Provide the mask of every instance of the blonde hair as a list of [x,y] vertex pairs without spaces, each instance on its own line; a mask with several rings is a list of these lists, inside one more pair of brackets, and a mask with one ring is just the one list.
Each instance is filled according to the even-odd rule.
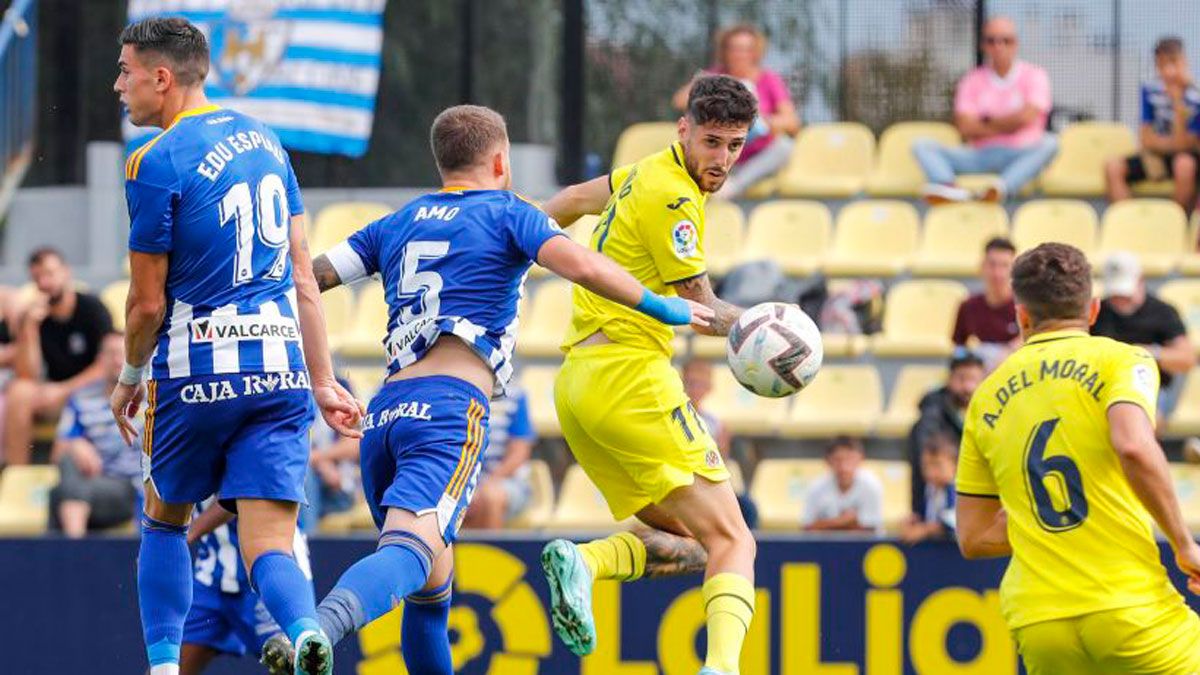
[[744,34],[752,36],[756,43],[756,57],[760,62],[765,54],[767,46],[767,39],[764,33],[754,25],[747,23],[739,23],[719,29],[714,36],[714,64],[723,70],[727,67],[724,57],[730,38],[740,34]]

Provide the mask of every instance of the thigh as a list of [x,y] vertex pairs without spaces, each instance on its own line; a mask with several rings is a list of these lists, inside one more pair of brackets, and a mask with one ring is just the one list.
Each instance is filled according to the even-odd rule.
[[447,377],[429,377],[390,383],[372,400],[361,448],[364,490],[373,500],[370,504],[377,525],[382,525],[390,509],[399,509],[417,516],[431,516],[442,541],[447,545],[454,541],[479,478],[481,457],[487,443],[489,404],[481,392],[463,381]]
[[1089,650],[1106,671],[1112,673],[1150,675],[1186,674],[1200,672],[1200,618],[1186,605],[1181,597],[1176,596],[1168,601],[1153,604],[1103,612],[1087,617],[1084,622],[1083,638]]
[[205,377],[152,380],[147,383],[147,401],[142,439],[143,463],[143,479],[151,483],[162,501],[172,504],[191,504],[202,501],[217,491],[225,466],[222,446],[229,426],[240,424],[240,416],[235,406],[236,394],[228,376],[209,376]]
[[[304,486],[310,457],[309,430],[316,412],[304,373],[275,374],[242,376],[240,399],[242,416],[237,426],[226,440],[224,451],[224,469],[220,486],[220,496],[223,503],[239,499],[261,499],[305,503]],[[277,382],[261,390],[252,386],[261,378],[280,378],[290,375],[292,384],[303,376],[303,386],[283,387]]]
[[955,173],[981,173],[991,171],[987,166],[983,149],[963,145],[961,146],[938,146],[938,152],[950,165]]
[[1095,675],[1101,672],[1099,666],[1089,655],[1080,639],[1076,618],[1037,623],[1017,629],[1014,633],[1019,652],[1029,675]]

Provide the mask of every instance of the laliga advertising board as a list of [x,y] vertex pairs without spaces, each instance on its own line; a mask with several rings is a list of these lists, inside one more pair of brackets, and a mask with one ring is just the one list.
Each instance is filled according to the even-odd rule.
[[[742,662],[742,675],[1003,675],[1020,673],[1016,653],[998,609],[997,588],[1006,560],[965,562],[951,542],[928,543],[912,547],[874,539],[816,539],[763,535],[756,568],[757,610]],[[599,641],[596,653],[581,662],[551,635],[547,610],[548,592],[537,562],[543,538],[472,539],[460,543],[457,547],[455,597],[450,619],[455,671],[472,675],[696,675],[703,652],[704,615],[694,578],[643,580],[634,585],[599,584],[594,595]],[[0,594],[7,610],[0,613],[0,632],[9,648],[0,672],[26,674],[87,672],[93,675],[128,675],[145,666],[136,602],[131,595],[137,541],[132,539],[97,538],[81,541],[0,539]],[[338,647],[338,675],[393,675],[403,672],[399,648],[401,606]],[[375,547],[372,539],[314,539],[311,545],[318,596],[323,595],[344,568]],[[214,663],[209,675],[250,675],[262,672],[253,662],[226,660]]]

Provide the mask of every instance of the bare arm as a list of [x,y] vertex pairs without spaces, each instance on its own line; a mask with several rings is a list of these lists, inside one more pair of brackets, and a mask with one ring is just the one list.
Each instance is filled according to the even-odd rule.
[[801,126],[800,119],[794,104],[789,100],[781,102],[776,112],[767,119],[768,124],[774,134],[794,136],[800,131]]
[[966,559],[990,558],[1012,555],[1012,548],[1007,536],[1007,519],[1000,502],[999,498],[971,496],[959,493],[956,502],[956,531],[960,550]]
[[164,319],[166,307],[165,288],[169,259],[167,254],[154,254],[130,251],[131,280],[126,303],[126,323],[125,334],[126,362],[133,366],[143,366],[149,361],[155,346],[159,330]]
[[1171,137],[1159,135],[1150,124],[1142,124],[1139,129],[1139,141],[1142,148],[1147,151],[1157,154],[1165,154],[1173,151],[1173,143]]
[[694,82],[694,77],[676,90],[672,97],[672,105],[675,110],[682,112],[686,110],[689,96]]
[[679,296],[709,308],[713,311],[714,315],[708,327],[696,329],[703,334],[725,336],[745,309],[719,299],[712,288],[710,279],[706,273],[695,277],[681,281],[673,285]]
[[333,265],[329,260],[326,254],[320,254],[312,261],[313,274],[320,292],[324,292],[341,285],[343,283],[339,275]]
[[234,519],[235,515],[221,507],[218,502],[214,503],[193,519],[187,534],[188,543],[191,544],[220,527],[229,523]]
[[865,527],[858,522],[857,513],[853,510],[849,510],[836,517],[816,520],[806,525],[804,529],[808,531],[873,531],[873,528],[869,528]]
[[1035,106],[1026,104],[1021,110],[1005,115],[989,119],[987,123],[988,128],[994,133],[1010,133],[1014,132],[1036,120],[1042,111]]
[[1186,335],[1181,335],[1162,345],[1152,345],[1146,347],[1154,356],[1157,363],[1163,370],[1171,374],[1180,375],[1185,374],[1191,370],[1196,363],[1196,356],[1194,348],[1189,339]]
[[1149,512],[1176,552],[1191,541],[1170,475],[1167,460],[1155,436],[1153,427],[1144,410],[1135,404],[1120,402],[1109,407],[1107,413],[1110,429],[1110,441],[1120,460],[1123,471],[1138,498]]
[[1170,139],[1170,149],[1174,151],[1183,151],[1191,149],[1195,146],[1195,137],[1190,133],[1188,123],[1191,112],[1185,99],[1184,90],[1179,90],[1178,94],[1172,93],[1172,97],[1174,117]]
[[605,207],[611,195],[610,177],[606,175],[581,183],[563,189],[542,205],[543,210],[561,226],[565,227],[575,223],[581,216],[599,214]]
[[40,341],[40,326],[46,315],[47,311],[43,305],[35,305],[27,308],[17,321],[14,336],[14,356],[13,367],[17,377],[27,379],[40,379],[41,372],[42,356]]
[[490,474],[499,477],[508,477],[512,475],[524,464],[528,461],[532,453],[533,444],[529,439],[521,438],[510,438],[506,445],[505,453],[499,465]]
[[964,139],[969,140],[986,137],[995,134],[978,116],[956,113],[954,118],[956,126]]

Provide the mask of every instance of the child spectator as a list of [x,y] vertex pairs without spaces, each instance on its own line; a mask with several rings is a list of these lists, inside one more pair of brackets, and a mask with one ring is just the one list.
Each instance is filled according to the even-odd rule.
[[[713,367],[711,362],[693,358],[685,362],[680,370],[686,394],[716,443],[719,450],[727,465],[732,461],[730,457],[731,445],[731,434],[715,413],[703,406],[703,401],[712,392]],[[737,497],[743,516],[748,526],[752,529],[756,528],[758,523],[758,512],[757,507],[748,494],[743,491]]]
[[490,413],[488,446],[482,459],[482,471],[477,491],[472,499],[464,520],[464,526],[477,529],[500,529],[526,509],[532,498],[529,461],[537,438],[531,421],[527,393],[511,385],[505,397],[492,401]]
[[1113,203],[1131,197],[1130,184],[1145,181],[1174,180],[1173,199],[1190,213],[1196,201],[1197,156],[1197,137],[1200,133],[1200,90],[1193,84],[1182,40],[1176,37],[1166,37],[1159,40],[1154,49],[1154,59],[1158,79],[1143,84],[1141,88],[1141,122],[1139,134],[1140,150],[1138,154],[1110,159],[1106,166],[1107,196]]
[[857,531],[880,532],[882,528],[883,488],[879,479],[861,466],[865,456],[864,447],[859,439],[842,436],[834,439],[826,449],[825,458],[830,469],[829,473],[816,480],[809,489],[806,498],[803,526],[806,531]]
[[910,432],[908,448],[912,479],[911,503],[913,512],[921,512],[925,497],[925,486],[921,471],[920,459],[922,451],[930,437],[940,433],[949,435],[956,444],[961,439],[965,413],[972,396],[985,377],[984,362],[976,353],[964,348],[957,348],[951,357],[946,385],[927,393],[919,402],[919,418]]
[[[718,193],[721,198],[734,199],[756,183],[773,175],[788,163],[794,143],[792,139],[800,130],[800,120],[785,83],[778,73],[761,65],[768,44],[765,35],[755,27],[747,24],[738,24],[723,30],[716,37],[715,63],[711,68],[698,74],[725,74],[740,80],[757,96],[760,117],[752,129],[742,153],[724,186]],[[691,87],[691,81],[681,87],[673,97],[673,104],[679,110],[685,110]]]
[[912,514],[901,530],[900,539],[906,543],[913,544],[929,539],[946,537],[955,530],[955,498],[954,483],[957,461],[957,440],[948,434],[940,433],[927,438],[921,453],[921,473],[925,487],[924,510]]

